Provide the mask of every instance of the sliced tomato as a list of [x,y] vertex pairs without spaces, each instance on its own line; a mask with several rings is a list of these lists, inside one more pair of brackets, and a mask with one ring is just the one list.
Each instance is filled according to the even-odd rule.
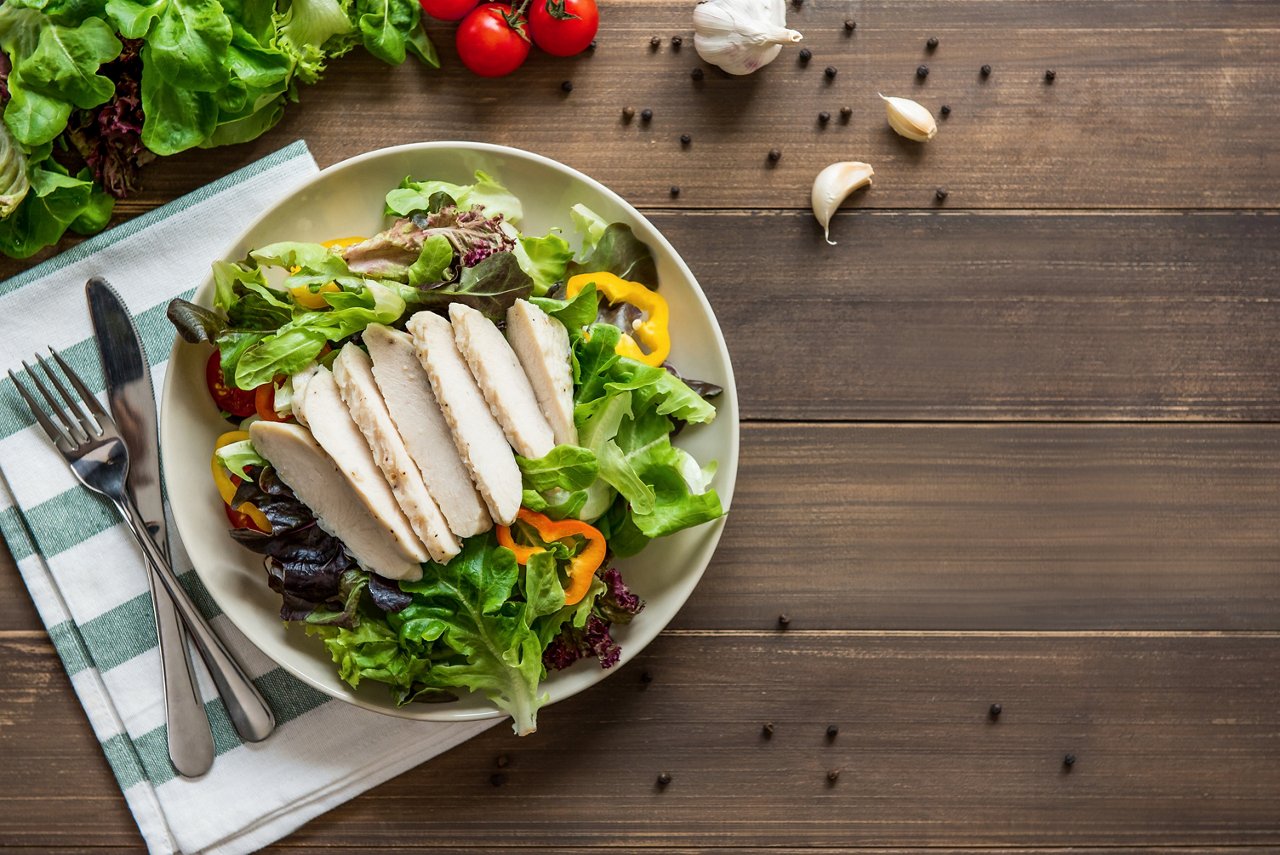
[[240,418],[246,417],[255,413],[255,392],[243,390],[229,386],[225,383],[222,372],[219,351],[215,349],[206,364],[205,377],[208,390],[214,402],[220,409]]

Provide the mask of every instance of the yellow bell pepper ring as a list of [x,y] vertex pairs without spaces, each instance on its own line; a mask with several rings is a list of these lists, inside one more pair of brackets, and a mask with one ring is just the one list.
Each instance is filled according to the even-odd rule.
[[[333,292],[341,290],[336,283],[330,282],[321,286],[318,290],[314,291],[308,286],[299,286],[289,289],[295,303],[300,306],[310,309],[325,309],[328,305],[322,295],[326,292]],[[324,241],[322,245],[329,248],[344,248],[362,242],[367,238],[354,236]]]
[[[212,477],[222,499],[227,506],[231,507],[237,486],[231,482],[229,471],[221,464],[216,454],[216,450],[232,443],[249,439],[248,431],[230,431],[219,436],[215,443],[215,453],[211,460]],[[245,502],[235,509],[249,517],[262,532],[271,532],[272,526],[263,513],[251,503]]]
[[[614,274],[606,272],[577,274],[567,281],[566,298],[573,299],[589,284],[594,283],[598,291],[613,303],[623,302],[631,304],[645,313],[645,317],[633,325],[634,336],[624,331],[615,351],[620,355],[653,366],[661,366],[670,355],[671,343],[669,328],[669,307],[664,297],[642,284],[622,279]],[[641,349],[637,340],[647,348],[647,353]]]

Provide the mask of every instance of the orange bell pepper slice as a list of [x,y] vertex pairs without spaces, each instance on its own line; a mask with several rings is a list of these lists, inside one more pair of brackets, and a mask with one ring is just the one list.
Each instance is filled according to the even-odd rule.
[[[584,522],[574,519],[555,521],[542,514],[521,507],[516,518],[533,527],[545,542],[559,541],[574,536],[583,537],[587,542],[586,547],[570,560],[567,570],[570,583],[565,590],[565,605],[572,605],[581,601],[586,594],[598,568],[603,564],[607,548],[605,538],[599,530]],[[514,540],[509,526],[499,525],[496,529],[499,544],[515,553],[517,563],[524,565],[535,554],[545,551],[542,547],[517,544]]]

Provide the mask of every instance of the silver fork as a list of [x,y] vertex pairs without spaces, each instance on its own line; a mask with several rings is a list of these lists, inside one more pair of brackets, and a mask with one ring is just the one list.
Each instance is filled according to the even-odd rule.
[[[48,386],[30,365],[22,363],[29,379],[47,405],[47,413],[10,370],[8,375],[36,419],[70,467],[79,482],[112,502],[173,600],[214,681],[238,733],[248,742],[262,741],[274,730],[275,722],[269,706],[218,637],[205,622],[153,540],[126,489],[129,461],[128,450],[111,416],[61,356],[50,347],[50,354],[79,396],[79,400],[69,392],[43,357],[36,355],[35,360],[48,381]],[[51,385],[64,403],[60,404],[50,391]]]

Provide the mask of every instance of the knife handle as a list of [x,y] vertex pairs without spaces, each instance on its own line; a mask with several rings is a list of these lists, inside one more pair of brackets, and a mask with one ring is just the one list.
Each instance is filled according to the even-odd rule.
[[173,601],[215,683],[237,732],[247,742],[258,742],[270,735],[275,727],[274,716],[269,706],[230,652],[205,621],[179,582],[176,575],[149,534],[145,523],[131,499],[126,496],[124,501],[116,500],[117,509],[129,527],[149,563]]

